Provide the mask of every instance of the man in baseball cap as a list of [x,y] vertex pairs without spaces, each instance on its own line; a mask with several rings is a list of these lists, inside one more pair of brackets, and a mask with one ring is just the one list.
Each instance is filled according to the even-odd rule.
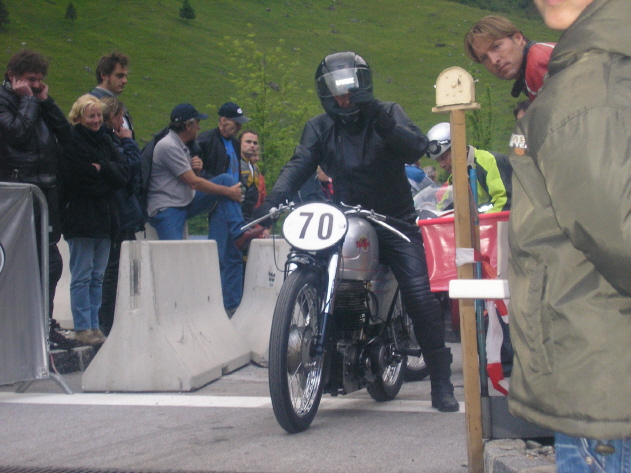
[[[237,136],[241,129],[243,124],[251,121],[236,103],[226,101],[218,110],[218,126],[211,130],[201,133],[197,141],[200,151],[199,155],[203,163],[203,177],[209,179],[222,174],[229,174],[238,182],[242,183],[245,189],[248,184],[241,179],[241,147]],[[237,308],[242,298],[243,278],[243,255],[240,249],[227,237],[226,222],[221,212],[214,210],[209,213],[209,229],[208,238],[216,240],[220,261],[224,306],[228,314],[232,315]]]
[[201,177],[202,161],[198,156],[192,155],[187,144],[195,140],[199,133],[201,119],[208,119],[207,115],[199,113],[191,104],[184,103],[176,106],[171,113],[168,133],[157,142],[154,149],[148,187],[147,208],[150,223],[155,229],[160,240],[182,240],[186,220],[198,214],[218,208],[226,221],[226,237],[239,249],[251,239],[261,234],[262,230],[251,229],[245,232],[240,230],[245,223],[241,213],[242,196],[239,183],[230,175],[222,174],[208,180]]

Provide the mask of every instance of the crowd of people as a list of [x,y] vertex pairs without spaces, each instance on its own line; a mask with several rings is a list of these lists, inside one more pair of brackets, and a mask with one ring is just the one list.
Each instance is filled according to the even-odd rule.
[[[268,234],[264,228],[259,227],[243,232],[241,228],[265,195],[264,180],[256,163],[259,157],[258,136],[252,129],[238,135],[242,125],[249,120],[238,105],[228,101],[219,110],[219,127],[198,136],[200,120],[208,118],[189,104],[179,104],[172,111],[169,125],[141,150],[136,142],[132,118],[126,107],[118,98],[127,84],[129,57],[119,51],[103,56],[96,67],[97,86],[76,100],[66,117],[51,97],[45,79],[50,61],[38,52],[25,50],[11,56],[0,93],[0,124],[1,140],[0,181],[31,183],[41,188],[47,201],[50,225],[49,240],[49,345],[51,349],[69,349],[79,345],[98,345],[105,341],[113,325],[121,245],[150,223],[161,239],[183,239],[186,219],[201,213],[208,214],[209,237],[217,241],[225,309],[231,316],[241,302],[243,279],[243,250],[251,239]],[[75,337],[66,337],[53,316],[53,303],[63,264],[58,246],[62,233],[69,246],[70,298]],[[149,173],[143,177],[143,159],[149,162]]]
[[[11,57],[0,93],[0,180],[32,183],[43,189],[50,212],[50,346],[68,347],[52,316],[52,303],[62,264],[57,246],[62,232],[70,247],[71,303],[77,341],[88,344],[102,343],[112,323],[120,246],[148,221],[161,239],[183,239],[186,220],[197,214],[208,214],[208,238],[217,240],[225,310],[232,315],[242,298],[243,249],[252,238],[265,236],[268,230],[259,225],[243,232],[243,225],[286,200],[320,198],[369,208],[394,218],[408,242],[376,227],[383,260],[392,268],[430,373],[432,405],[442,412],[459,410],[450,378],[452,357],[446,344],[441,309],[430,288],[422,237],[417,226],[412,193],[436,172],[434,165],[420,169],[420,158],[426,155],[451,174],[451,143],[449,123],[438,123],[424,135],[398,103],[379,101],[373,95],[372,69],[361,55],[348,51],[326,55],[315,71],[316,91],[325,112],[307,121],[299,144],[268,194],[258,166],[259,136],[254,129],[240,130],[250,120],[236,103],[227,102],[218,109],[218,127],[200,134],[200,121],[209,118],[190,104],[178,104],[171,113],[169,125],[140,152],[129,113],[118,99],[127,82],[128,57],[117,52],[103,57],[97,69],[97,87],[76,101],[67,119],[50,96],[45,81],[49,61],[34,51],[23,51]],[[631,269],[628,182],[630,118],[631,37],[627,25],[631,11],[623,0],[533,0],[549,28],[564,31],[558,44],[532,42],[510,21],[498,15],[486,16],[469,29],[464,38],[465,53],[499,79],[514,81],[512,96],[529,98],[515,106],[516,129],[510,140],[510,156],[467,147],[468,165],[477,171],[478,193],[493,211],[510,210],[510,325],[515,354],[509,395],[511,412],[556,433],[557,472],[631,472],[631,427],[629,406],[631,362],[627,345],[631,337]],[[142,168],[147,161],[150,168],[144,184]]]

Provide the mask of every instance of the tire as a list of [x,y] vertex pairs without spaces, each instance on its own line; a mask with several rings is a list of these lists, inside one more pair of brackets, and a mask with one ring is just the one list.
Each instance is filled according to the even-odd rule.
[[322,393],[323,354],[314,354],[313,345],[321,324],[319,288],[321,282],[316,272],[308,268],[301,268],[291,273],[281,288],[274,312],[270,337],[269,358],[269,384],[273,410],[279,424],[289,433],[302,432],[309,427],[317,412]]
[[[429,374],[429,373],[426,363],[422,354],[419,357],[407,355],[404,370],[404,380],[407,382],[420,381],[426,378]],[[409,340],[408,344],[410,348],[420,348],[414,333],[412,321],[406,313],[404,313],[404,323],[409,336]]]
[[380,369],[381,373],[376,378],[373,382],[367,384],[367,391],[374,400],[378,402],[385,402],[393,400],[398,394],[401,388],[403,381],[403,374],[404,359],[397,362],[389,362],[388,346],[381,346],[379,349]]
[[[374,381],[367,384],[367,390],[371,397],[378,402],[384,402],[392,400],[397,396],[402,386],[407,357],[397,357],[393,355],[394,344],[394,340],[384,340],[385,343],[374,347],[371,356],[371,360],[378,360],[378,372]],[[396,331],[398,338],[401,331],[405,332],[405,320],[407,317],[404,313],[400,294],[399,292],[392,309],[391,327],[385,329],[389,332]]]
[[[418,357],[410,356],[406,356],[406,363],[404,367],[404,380],[407,382],[419,381],[424,379],[430,374],[422,354]],[[418,348],[418,343],[417,343],[413,333],[411,333],[412,340],[410,345],[414,348]]]

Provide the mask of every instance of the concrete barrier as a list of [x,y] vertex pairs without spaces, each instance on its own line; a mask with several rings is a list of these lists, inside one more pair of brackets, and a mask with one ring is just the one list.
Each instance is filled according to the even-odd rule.
[[283,283],[283,277],[284,267],[290,247],[284,239],[256,239],[251,241],[246,267],[243,296],[241,304],[231,319],[232,324],[245,340],[251,352],[252,361],[261,366],[268,366],[268,346],[273,314],[277,298]]
[[200,241],[146,241],[124,242],[121,251],[118,291],[114,324],[108,338],[84,373],[82,379],[82,386],[85,391],[189,391],[200,387],[227,373],[247,364],[250,360],[249,348],[231,324],[223,308],[216,241]]
[[[74,324],[71,311],[70,298],[70,278],[69,249],[67,241],[62,237],[58,245],[63,261],[63,272],[57,287],[54,300],[54,309],[53,316],[63,329],[74,330]],[[139,241],[157,241],[158,237],[155,229],[146,222],[144,231],[136,233],[136,239]],[[187,225],[186,224],[184,235],[185,240],[188,236]]]

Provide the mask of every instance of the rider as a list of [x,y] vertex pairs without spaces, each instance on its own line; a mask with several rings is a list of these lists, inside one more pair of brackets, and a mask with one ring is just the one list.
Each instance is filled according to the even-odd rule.
[[275,185],[262,206],[257,209],[256,216],[265,215],[272,207],[284,202],[299,189],[306,180],[315,173],[318,166],[333,180],[336,189],[332,199],[337,203],[357,205],[397,219],[401,222],[393,224],[412,241],[408,242],[379,226],[374,226],[379,239],[381,257],[391,268],[400,286],[404,304],[414,324],[414,329],[430,373],[432,405],[442,412],[451,412],[459,410],[450,379],[452,357],[450,349],[445,346],[444,324],[439,303],[431,293],[422,237],[415,223],[416,216],[404,164],[416,162],[427,151],[428,139],[396,103],[379,101],[374,98],[371,69],[362,57],[353,52],[340,52],[326,56],[317,68],[315,79],[317,92],[325,112],[308,121],[292,158],[283,168]]

